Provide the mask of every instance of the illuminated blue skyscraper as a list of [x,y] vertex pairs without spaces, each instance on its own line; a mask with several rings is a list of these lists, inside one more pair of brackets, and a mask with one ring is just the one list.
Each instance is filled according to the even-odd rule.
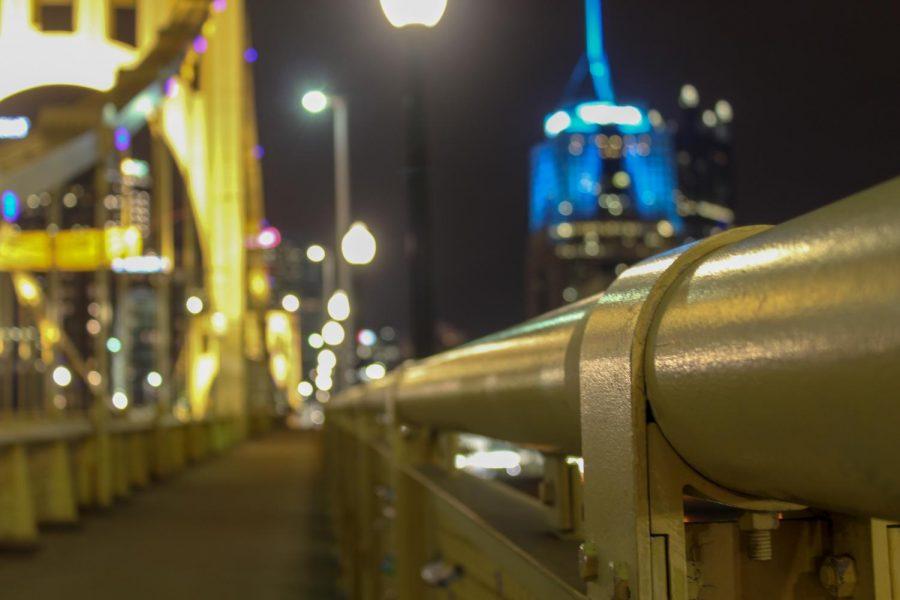
[[[545,118],[544,129],[547,139],[533,150],[532,163],[531,225],[532,231],[563,222],[625,217],[646,220],[668,219],[678,230],[678,217],[675,207],[675,168],[667,131],[653,127],[644,111],[637,106],[616,103],[608,60],[604,49],[600,0],[586,0],[586,52],[576,69],[566,97],[557,109]],[[590,84],[590,97],[581,92],[586,79]]]
[[619,271],[636,262],[695,234],[694,221],[685,222],[680,200],[675,129],[665,124],[658,112],[617,101],[603,41],[601,0],[585,0],[586,50],[577,65],[560,105],[544,119],[545,140],[532,149],[529,221],[531,239],[528,280],[529,312],[539,313],[604,289]]

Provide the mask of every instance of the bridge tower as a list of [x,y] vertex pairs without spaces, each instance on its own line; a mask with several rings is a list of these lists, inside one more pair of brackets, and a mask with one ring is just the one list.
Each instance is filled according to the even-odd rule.
[[[182,262],[172,228],[172,193],[177,181],[182,182],[200,250],[202,281],[195,293],[203,300],[203,311],[189,320],[179,363],[160,366],[161,372],[172,377],[169,405],[177,400],[176,378],[182,381],[192,415],[242,417],[247,414],[246,370],[264,363],[263,313],[269,290],[261,258],[244,243],[259,232],[263,209],[251,75],[244,57],[248,39],[244,0],[0,0],[0,109],[24,95],[49,90],[85,90],[73,100],[48,105],[32,117],[33,125],[26,139],[0,142],[0,192],[18,200],[60,187],[89,171],[96,172],[94,193],[99,199],[111,191],[108,173],[131,155],[130,141],[149,132],[153,156],[148,158],[153,185],[154,221],[161,229],[152,235],[152,252],[170,266]],[[110,375],[107,360],[94,356],[96,368],[105,381]],[[5,227],[7,248],[24,242]],[[110,288],[110,273],[98,273],[95,285]],[[108,399],[114,391],[104,383],[99,395]],[[56,262],[49,259],[47,273],[57,270]],[[108,265],[92,265],[99,271],[108,271]],[[103,354],[102,343],[95,348],[96,355]],[[168,291],[170,282],[156,284]],[[105,338],[108,323],[101,318]],[[110,223],[97,220],[97,228]]]

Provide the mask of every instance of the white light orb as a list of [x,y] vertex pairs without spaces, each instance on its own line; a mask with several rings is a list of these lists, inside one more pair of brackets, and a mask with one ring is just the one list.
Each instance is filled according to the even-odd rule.
[[107,350],[114,354],[119,352],[122,348],[122,342],[118,338],[114,337],[109,337],[106,343]]
[[345,332],[343,326],[336,321],[328,321],[323,326],[321,335],[325,343],[332,346],[340,345],[345,340]]
[[321,90],[314,90],[306,93],[302,96],[301,103],[302,107],[307,111],[314,114],[320,113],[328,107],[329,101],[327,96]]
[[152,371],[147,374],[146,379],[147,383],[154,388],[158,388],[162,385],[163,381],[161,374],[155,371]]
[[318,389],[326,392],[331,390],[333,386],[333,380],[331,376],[323,373],[317,376],[315,380],[315,384]]
[[60,365],[55,368],[52,373],[52,378],[55,384],[60,387],[66,387],[72,382],[72,376],[71,372],[67,367]]
[[400,28],[412,25],[418,25],[428,27],[434,27],[441,19],[447,7],[447,0],[381,0],[381,7],[388,21],[395,27]]
[[308,247],[306,253],[308,260],[315,263],[319,263],[323,261],[326,257],[326,251],[321,245],[315,244]]
[[690,108],[696,107],[699,102],[699,93],[696,87],[691,84],[686,84],[681,87],[679,98],[679,102],[683,107]]
[[301,303],[299,298],[294,294],[286,294],[282,299],[281,304],[283,309],[288,312],[293,313],[298,311]]
[[337,321],[343,321],[349,318],[351,310],[350,301],[347,293],[342,290],[338,290],[332,295],[327,304],[327,310],[330,317]]
[[352,224],[350,228],[343,237],[341,243],[342,254],[347,262],[354,265],[365,265],[371,263],[376,254],[377,248],[377,244],[375,238],[365,224],[359,221]]
[[127,396],[124,392],[118,391],[113,394],[111,399],[113,406],[119,410],[123,410],[128,407],[129,401]]
[[370,380],[378,380],[384,378],[387,372],[385,365],[377,362],[367,365],[365,369],[365,376]]
[[544,129],[547,136],[554,137],[567,129],[572,123],[572,119],[568,112],[560,110],[547,117],[544,124]]
[[324,349],[317,355],[317,363],[319,368],[325,370],[330,370],[334,369],[337,363],[337,357],[333,350],[328,349]]
[[298,384],[297,389],[298,393],[304,398],[309,397],[314,393],[314,389],[312,384],[307,381],[302,381]]
[[724,123],[728,123],[732,121],[733,117],[733,109],[730,103],[726,100],[718,100],[715,105],[715,113],[719,120]]
[[185,301],[185,306],[188,312],[194,315],[198,314],[203,311],[204,305],[203,300],[196,296],[191,296]]

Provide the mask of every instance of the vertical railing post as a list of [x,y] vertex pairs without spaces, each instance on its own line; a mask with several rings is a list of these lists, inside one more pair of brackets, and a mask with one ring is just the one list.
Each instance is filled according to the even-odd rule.
[[392,432],[393,474],[393,486],[396,497],[395,507],[394,538],[397,590],[397,597],[401,600],[417,600],[424,597],[425,590],[420,571],[427,558],[426,531],[426,494],[421,485],[410,477],[404,470],[426,463],[431,455],[431,441],[428,430],[414,429],[404,425],[395,425]]
[[358,587],[359,597],[364,600],[375,600],[377,591],[377,558],[374,543],[374,524],[376,517],[376,497],[374,489],[374,470],[373,451],[370,446],[373,426],[371,415],[364,411],[358,411],[356,415],[356,436],[357,522],[358,530],[357,551]]

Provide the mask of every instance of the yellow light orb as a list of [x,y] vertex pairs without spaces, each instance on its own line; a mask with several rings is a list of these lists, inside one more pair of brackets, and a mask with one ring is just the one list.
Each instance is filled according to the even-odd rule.
[[97,370],[93,370],[88,372],[87,377],[87,381],[91,386],[95,387],[99,387],[102,383],[103,380],[101,375]]
[[667,220],[662,220],[657,223],[657,232],[663,237],[667,238],[673,236],[675,232],[675,229],[671,222]]
[[385,365],[378,362],[367,365],[364,372],[366,377],[371,380],[378,380],[384,378],[387,372]]
[[228,325],[228,321],[225,314],[217,311],[210,316],[210,323],[213,330],[217,335],[222,335],[226,333]]

